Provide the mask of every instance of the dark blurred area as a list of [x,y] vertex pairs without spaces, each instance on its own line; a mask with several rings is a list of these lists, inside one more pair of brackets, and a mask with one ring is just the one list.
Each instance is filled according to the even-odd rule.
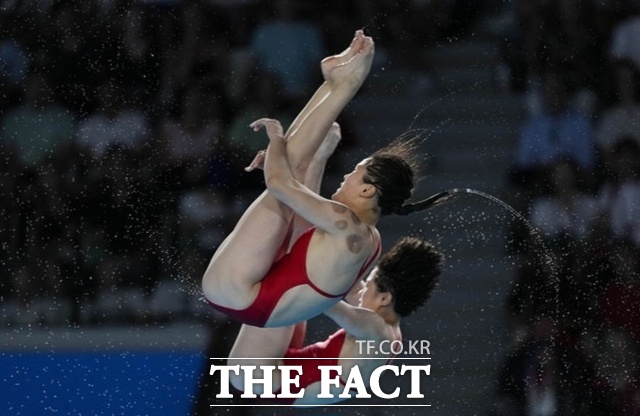
[[[495,415],[640,415],[640,357],[639,353],[640,293],[640,61],[640,2],[620,1],[511,1],[505,14],[510,17],[501,34],[503,61],[509,90],[523,95],[527,108],[508,178],[513,203],[541,234],[538,242],[522,223],[513,222],[509,251],[518,256],[520,265],[507,303],[513,346],[499,377],[499,403]],[[539,256],[541,242],[549,249],[548,256]]]
[[[3,1],[0,16],[0,262],[5,277],[0,280],[1,324],[5,328],[149,324],[178,319],[212,319],[200,297],[200,278],[213,252],[263,185],[260,173],[246,174],[242,169],[267,142],[248,128],[250,122],[265,115],[290,123],[322,79],[317,65],[322,57],[340,51],[359,27],[374,37],[378,54],[392,57],[397,65],[422,71],[428,81],[431,65],[422,52],[444,40],[466,38],[485,15],[500,16],[493,29],[493,41],[501,47],[501,61],[496,63],[497,88],[523,97],[527,109],[507,179],[512,204],[539,230],[552,255],[545,262],[526,227],[515,221],[510,230],[508,253],[518,257],[518,270],[505,306],[513,345],[498,377],[494,416],[640,415],[640,3],[636,0],[594,1],[586,0],[486,1],[462,0],[340,1],[244,0],[55,1]],[[347,116],[342,116],[343,148],[359,145]],[[232,334],[238,326],[218,316],[211,329]],[[230,345],[211,345],[212,354],[221,355]],[[330,173],[342,170],[339,158],[329,166]],[[202,404],[209,397],[203,388]]]

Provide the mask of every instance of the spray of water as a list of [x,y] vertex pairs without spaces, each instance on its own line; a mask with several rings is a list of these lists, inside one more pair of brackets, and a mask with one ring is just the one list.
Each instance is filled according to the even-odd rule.
[[[541,265],[542,269],[541,272],[547,274],[547,283],[553,288],[554,298],[553,300],[554,304],[553,316],[549,317],[553,322],[557,324],[559,318],[560,288],[558,271],[556,265],[557,264],[551,251],[545,244],[541,235],[521,213],[507,203],[496,197],[487,193],[478,190],[467,188],[453,188],[437,194],[445,202],[453,201],[462,195],[472,195],[481,197],[498,205],[506,210],[525,225],[529,234],[533,239],[535,253],[539,255],[542,260]],[[551,348],[544,353],[546,359],[550,359],[550,355],[555,346],[557,331],[557,325],[554,325],[551,334]]]
[[[550,281],[554,286],[557,294],[559,288],[558,273],[553,254],[546,246],[540,234],[523,215],[510,205],[498,198],[490,194],[478,190],[467,188],[452,188],[437,194],[440,195],[443,201],[451,201],[461,194],[466,194],[479,196],[497,204],[509,212],[526,226],[527,231],[533,239],[537,249],[543,260],[542,264],[546,267],[544,271],[550,274]],[[558,302],[555,303],[557,307]]]
[[557,273],[553,256],[550,251],[546,246],[540,234],[521,213],[507,203],[496,197],[487,193],[478,190],[467,188],[453,188],[444,192],[451,195],[468,194],[480,196],[497,204],[508,211],[526,226],[527,230],[534,240],[539,249],[541,249],[541,253],[544,260],[544,264],[549,267],[549,270],[553,273],[552,277],[556,277]]

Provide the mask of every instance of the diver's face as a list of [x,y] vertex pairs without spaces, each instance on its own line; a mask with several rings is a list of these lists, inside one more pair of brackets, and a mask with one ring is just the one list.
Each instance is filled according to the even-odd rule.
[[362,288],[359,293],[359,306],[365,308],[375,310],[377,307],[377,300],[381,292],[378,289],[376,281],[378,272],[378,268],[376,266],[369,274]]
[[367,158],[357,164],[353,171],[343,176],[343,180],[336,191],[332,197],[334,200],[336,196],[349,196],[359,191],[361,186],[365,184],[364,177],[367,173],[367,166],[370,160],[371,159]]

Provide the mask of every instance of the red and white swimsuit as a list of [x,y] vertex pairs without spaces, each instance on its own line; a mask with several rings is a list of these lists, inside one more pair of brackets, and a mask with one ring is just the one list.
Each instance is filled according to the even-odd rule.
[[[307,284],[319,294],[327,298],[343,298],[377,259],[381,251],[381,244],[378,240],[373,254],[363,265],[348,290],[344,293],[336,295],[330,294],[317,287],[308,277],[306,269],[306,261],[308,246],[316,227],[312,227],[299,237],[289,252],[274,264],[262,281],[257,297],[249,307],[241,310],[224,307],[207,300],[210,306],[245,324],[260,327],[264,327],[281,297],[285,292],[294,287]],[[375,239],[374,233],[370,230],[371,238]]]

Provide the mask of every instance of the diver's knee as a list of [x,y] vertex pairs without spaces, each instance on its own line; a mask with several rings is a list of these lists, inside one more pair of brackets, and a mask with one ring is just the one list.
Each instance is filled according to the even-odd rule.
[[224,286],[220,274],[215,273],[211,270],[207,270],[207,272],[202,276],[201,286],[202,292],[206,300],[216,303],[216,300],[222,295],[220,294],[224,292],[223,287]]

